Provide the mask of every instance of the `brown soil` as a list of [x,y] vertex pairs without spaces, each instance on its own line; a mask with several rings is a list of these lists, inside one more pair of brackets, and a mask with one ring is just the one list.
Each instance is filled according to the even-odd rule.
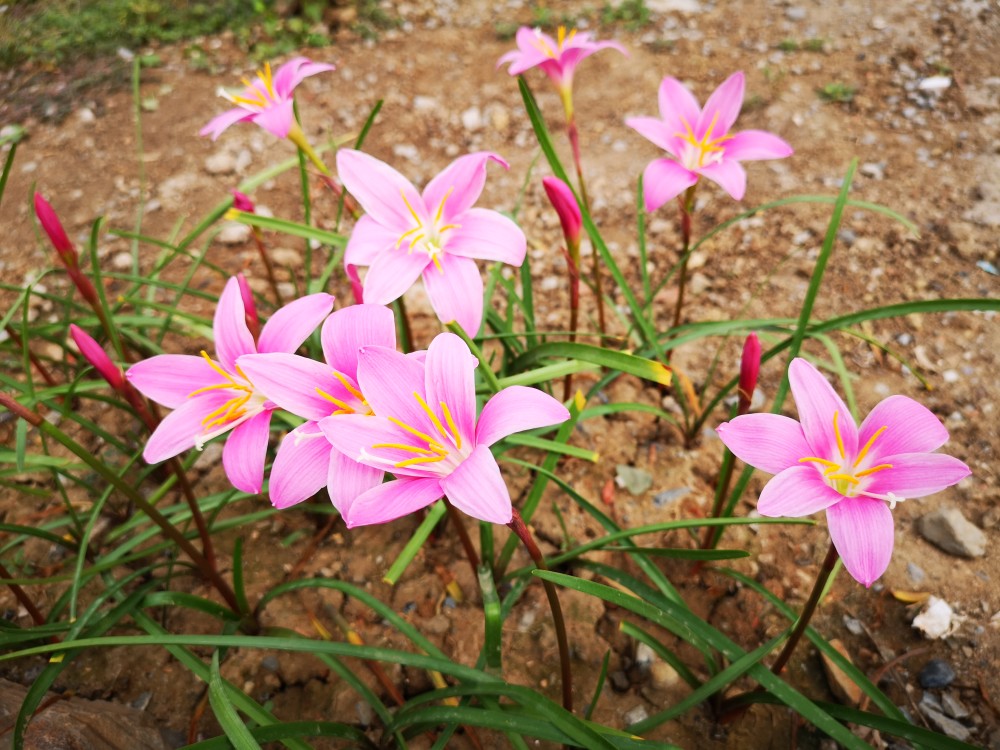
[[[713,186],[700,190],[695,235],[751,206],[794,194],[835,194],[852,157],[861,162],[851,196],[890,206],[917,223],[919,238],[889,219],[858,209],[847,213],[815,313],[817,319],[907,300],[998,296],[1000,204],[1000,27],[995,3],[972,0],[942,4],[909,1],[878,6],[858,0],[833,4],[650,2],[652,24],[636,31],[603,29],[630,48],[628,59],[608,50],[585,61],[577,73],[576,102],[590,192],[601,231],[633,279],[637,277],[634,181],[657,150],[622,124],[627,115],[655,115],[657,83],[666,74],[690,83],[700,101],[734,69],[747,72],[747,102],[737,127],[774,130],[796,147],[792,159],[749,165],[749,193],[739,206]],[[938,414],[952,433],[946,450],[970,464],[974,475],[950,490],[896,507],[896,550],[887,574],[868,591],[843,574],[813,623],[825,635],[843,640],[856,663],[871,676],[893,661],[882,688],[920,721],[918,672],[931,657],[946,659],[958,673],[952,692],[970,708],[971,743],[1000,748],[1000,617],[997,476],[1000,335],[993,315],[963,312],[884,320],[861,326],[860,335],[888,345],[910,368],[859,338],[838,335],[862,414],[888,393],[910,394]],[[310,56],[335,62],[339,71],[311,79],[300,88],[299,107],[314,143],[356,133],[379,97],[386,101],[365,148],[421,184],[461,153],[488,148],[506,157],[512,169],[491,171],[481,205],[512,211],[519,188],[528,184],[519,218],[528,236],[540,326],[562,330],[566,301],[558,226],[538,181],[548,171],[540,159],[514,81],[494,63],[513,43],[496,38],[494,21],[532,22],[531,10],[518,1],[503,19],[491,16],[492,3],[399,3],[394,10],[406,23],[374,43],[350,39]],[[13,285],[37,278],[53,261],[33,230],[27,198],[34,187],[49,196],[73,237],[83,242],[96,215],[110,228],[132,230],[143,204],[142,233],[159,239],[186,233],[241,180],[293,155],[288,145],[249,125],[232,127],[216,144],[197,137],[199,128],[225,105],[215,91],[253,70],[226,36],[204,41],[218,76],[192,70],[180,48],[158,49],[165,65],[144,72],[141,153],[129,94],[88,90],[61,124],[29,120],[0,214],[0,276]],[[430,542],[394,589],[380,581],[419,520],[409,517],[381,527],[347,531],[338,523],[305,560],[300,575],[334,577],[361,586],[405,616],[461,663],[474,664],[483,637],[477,586],[449,527]],[[707,513],[722,449],[710,431],[690,450],[674,431],[649,417],[586,421],[573,442],[601,453],[599,463],[565,460],[559,471],[580,492],[626,527]],[[796,316],[829,218],[829,208],[799,204],[747,219],[718,235],[693,257],[688,320]],[[574,649],[578,706],[590,700],[603,655],[609,649],[617,689],[606,687],[593,718],[616,727],[639,706],[651,714],[683,697],[684,689],[634,666],[635,645],[618,631],[623,612],[564,591]],[[181,739],[188,733],[204,687],[160,650],[85,653],[61,677],[57,687],[130,704],[150,692],[146,712]],[[355,695],[309,655],[244,653],[228,658],[223,674],[285,719],[370,720]],[[739,567],[796,608],[802,606],[826,550],[827,536],[820,527],[741,527],[727,533],[722,546],[753,551]],[[784,620],[756,594],[715,573],[691,574],[688,564],[664,566],[693,608],[748,649],[783,628]],[[720,727],[706,705],[650,735],[683,747],[778,748],[820,745],[781,708],[755,708],[737,725]],[[504,626],[507,678],[558,695],[555,642],[543,593],[532,588]],[[302,506],[244,530],[251,597],[270,588],[300,560],[323,522]],[[357,602],[311,592],[270,606],[264,621],[316,636],[309,612],[334,629],[323,610],[338,607],[371,645],[408,645]],[[920,537],[915,521],[935,508],[956,506],[989,536],[985,558],[950,557]],[[941,597],[967,618],[956,634],[928,641],[909,625],[914,612],[891,595],[895,591],[922,591]],[[572,540],[599,535],[595,522],[565,496],[550,490],[533,525],[549,553],[564,539],[551,505],[558,505]],[[680,241],[674,213],[666,207],[650,217],[649,246],[656,277],[675,262]],[[299,219],[297,178],[290,172],[263,185],[252,197],[276,216]],[[207,258],[228,272],[264,279],[252,245],[210,243]],[[814,649],[803,648],[786,676],[810,696],[832,701]],[[7,522],[28,523],[58,511],[59,498],[24,498],[5,491],[0,509]],[[638,497],[608,485],[620,463],[651,471],[654,485]],[[673,362],[699,382],[720,341],[679,349]],[[657,390],[621,377],[605,393],[610,400],[660,402]],[[131,241],[103,234],[98,254],[108,270],[125,267]],[[407,298],[422,345],[438,327],[420,291]],[[557,136],[562,109],[540,74],[527,76]],[[216,452],[208,450],[200,464],[200,490],[212,493],[226,486]],[[389,676],[408,696],[431,687],[425,674],[388,667]],[[850,103],[824,102],[816,91],[836,81],[857,87]],[[286,248],[282,265],[301,266],[302,241],[270,236],[271,246]],[[722,343],[720,381],[731,376],[740,347],[736,339]],[[332,229],[336,201],[319,193],[315,221]],[[177,614],[167,625],[176,632],[200,632],[215,626]],[[764,366],[761,388],[768,404],[781,376],[777,363]],[[26,682],[39,664],[4,665],[1,675]],[[673,286],[657,297],[660,326],[670,325]],[[750,513],[765,477],[754,477],[738,514]],[[945,74],[951,85],[936,94],[919,89],[920,81]],[[522,470],[507,466],[514,499],[529,481]],[[688,536],[641,539],[653,546],[691,545]],[[690,490],[674,503],[656,504],[654,495],[681,487]],[[230,173],[209,173],[209,159],[232,156]],[[40,342],[39,354],[62,360],[61,342]],[[466,599],[446,600],[445,584],[453,574]],[[813,40],[815,49],[781,50],[782,42]],[[553,14],[581,11],[575,2],[552,2]],[[50,291],[66,286],[57,273],[43,280]],[[331,291],[347,303],[350,290],[340,280]],[[210,717],[198,726],[205,737],[218,732]],[[157,249],[142,245],[142,264],[151,263]],[[217,292],[222,277],[204,277],[203,286]],[[359,676],[380,691],[372,675],[356,663]],[[861,621],[860,635],[848,630],[846,618]],[[225,534],[219,546],[231,550],[235,535]],[[35,587],[36,595],[54,598],[56,591]],[[815,341],[807,352],[828,356]],[[14,606],[5,589],[0,606]]]

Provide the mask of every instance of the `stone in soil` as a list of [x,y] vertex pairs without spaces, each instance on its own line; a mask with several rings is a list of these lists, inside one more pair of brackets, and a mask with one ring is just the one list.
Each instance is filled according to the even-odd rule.
[[951,554],[964,557],[980,557],[985,554],[986,536],[981,530],[966,519],[957,508],[944,508],[923,516],[919,523],[919,529],[922,536],[943,550]]
[[931,659],[919,673],[918,678],[920,685],[926,689],[931,689],[944,688],[948,686],[954,681],[956,674],[954,670],[949,663],[941,659]]
[[[861,689],[826,653],[821,653],[822,661],[827,682],[831,690],[840,702],[852,706],[857,706],[860,702],[862,695]],[[853,663],[849,653],[843,643],[838,639],[832,639],[829,644],[849,662]]]
[[616,484],[620,487],[625,489],[631,494],[635,496],[640,496],[652,486],[653,478],[651,474],[644,470],[622,464],[616,465]]

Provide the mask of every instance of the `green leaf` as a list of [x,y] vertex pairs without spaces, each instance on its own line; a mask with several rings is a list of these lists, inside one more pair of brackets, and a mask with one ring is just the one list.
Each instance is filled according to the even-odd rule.
[[670,385],[672,375],[669,368],[658,362],[635,355],[591,345],[572,342],[546,342],[528,350],[512,362],[510,369],[515,372],[520,372],[547,358],[558,357],[586,362],[629,374],[662,385]]
[[215,651],[212,658],[211,671],[208,692],[211,708],[224,732],[236,750],[261,750],[260,746],[238,715],[229,699],[220,673],[219,652]]

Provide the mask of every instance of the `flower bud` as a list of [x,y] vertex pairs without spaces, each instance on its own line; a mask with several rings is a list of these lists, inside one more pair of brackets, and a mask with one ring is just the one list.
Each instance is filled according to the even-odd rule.
[[237,273],[236,277],[244,309],[244,315],[247,326],[256,342],[259,335],[260,327],[260,323],[252,291],[245,277],[242,273]]
[[50,240],[66,266],[70,268],[78,267],[78,256],[54,210],[41,194],[36,192],[34,198],[35,212],[41,226]]
[[74,324],[70,324],[70,333],[81,354],[116,391],[123,392],[126,386],[122,370],[112,362],[101,345],[88,334]]
[[750,333],[745,341],[742,354],[738,390],[738,414],[743,415],[749,412],[751,401],[757,382],[761,358],[761,346],[756,333]]
[[555,177],[547,177],[542,180],[546,193],[558,216],[562,227],[568,250],[574,259],[578,259],[582,225],[582,216],[574,194],[567,184]]

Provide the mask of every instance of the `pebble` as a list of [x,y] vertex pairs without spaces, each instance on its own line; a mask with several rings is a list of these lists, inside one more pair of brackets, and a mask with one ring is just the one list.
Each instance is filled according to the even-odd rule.
[[227,175],[236,172],[236,158],[230,153],[226,151],[222,151],[213,154],[208,157],[205,162],[205,169],[209,174],[218,175]]
[[[822,662],[827,681],[831,690],[841,703],[853,706],[857,706],[860,702],[862,695],[862,689],[829,657],[825,653],[821,653]],[[829,644],[850,663],[852,661],[849,653],[843,643],[838,639],[832,639]]]
[[679,683],[681,678],[675,668],[665,662],[657,661],[650,668],[651,683],[655,688],[663,690],[670,689]]
[[480,130],[483,126],[483,120],[481,112],[478,107],[473,106],[463,111],[461,115],[462,126],[467,130],[472,131]]
[[115,270],[122,271],[130,269],[132,265],[132,254],[127,251],[122,251],[114,255],[111,261],[112,266]]
[[786,18],[791,21],[802,21],[806,19],[807,15],[807,10],[803,7],[794,6],[792,7],[786,8],[785,13]]
[[912,562],[908,562],[906,569],[907,574],[912,582],[916,584],[922,583],[925,579],[926,575],[922,568]]
[[896,341],[902,346],[909,346],[913,341],[913,336],[908,333],[904,333],[897,336]]
[[250,226],[236,222],[226,222],[216,238],[221,243],[227,245],[239,245],[248,241],[251,235],[252,231]]
[[920,707],[921,712],[925,715],[936,728],[948,736],[963,742],[967,740],[971,735],[971,730],[955,720],[945,715],[931,706],[921,702]]
[[629,690],[630,686],[630,682],[625,672],[621,670],[616,670],[609,675],[609,679],[613,690],[619,693],[623,693]]
[[952,691],[944,691],[941,696],[941,705],[947,715],[953,718],[958,719],[966,718],[970,716],[971,712],[959,699]]
[[863,175],[876,180],[883,180],[885,176],[885,168],[883,164],[871,162],[869,162],[862,165],[859,170]]
[[656,655],[652,648],[645,643],[639,643],[636,648],[635,657],[635,665],[641,670],[648,670],[656,659]]
[[623,716],[626,726],[634,725],[648,718],[648,713],[645,707],[641,705],[639,705],[626,712]]
[[619,463],[616,467],[616,485],[627,490],[631,495],[638,496],[649,490],[653,482],[652,474],[644,470]]
[[845,615],[843,618],[843,622],[848,631],[855,635],[862,635],[864,631],[863,623],[858,619]]
[[951,665],[947,662],[941,659],[931,659],[919,673],[918,678],[920,685],[926,689],[936,689],[948,687],[955,680],[956,674]]
[[966,557],[981,557],[985,554],[986,536],[980,529],[967,520],[957,508],[944,508],[922,516],[917,527],[923,537],[944,551],[957,556]]
[[688,494],[691,490],[686,487],[667,490],[657,493],[653,497],[653,502],[656,507],[663,507],[676,501]]

